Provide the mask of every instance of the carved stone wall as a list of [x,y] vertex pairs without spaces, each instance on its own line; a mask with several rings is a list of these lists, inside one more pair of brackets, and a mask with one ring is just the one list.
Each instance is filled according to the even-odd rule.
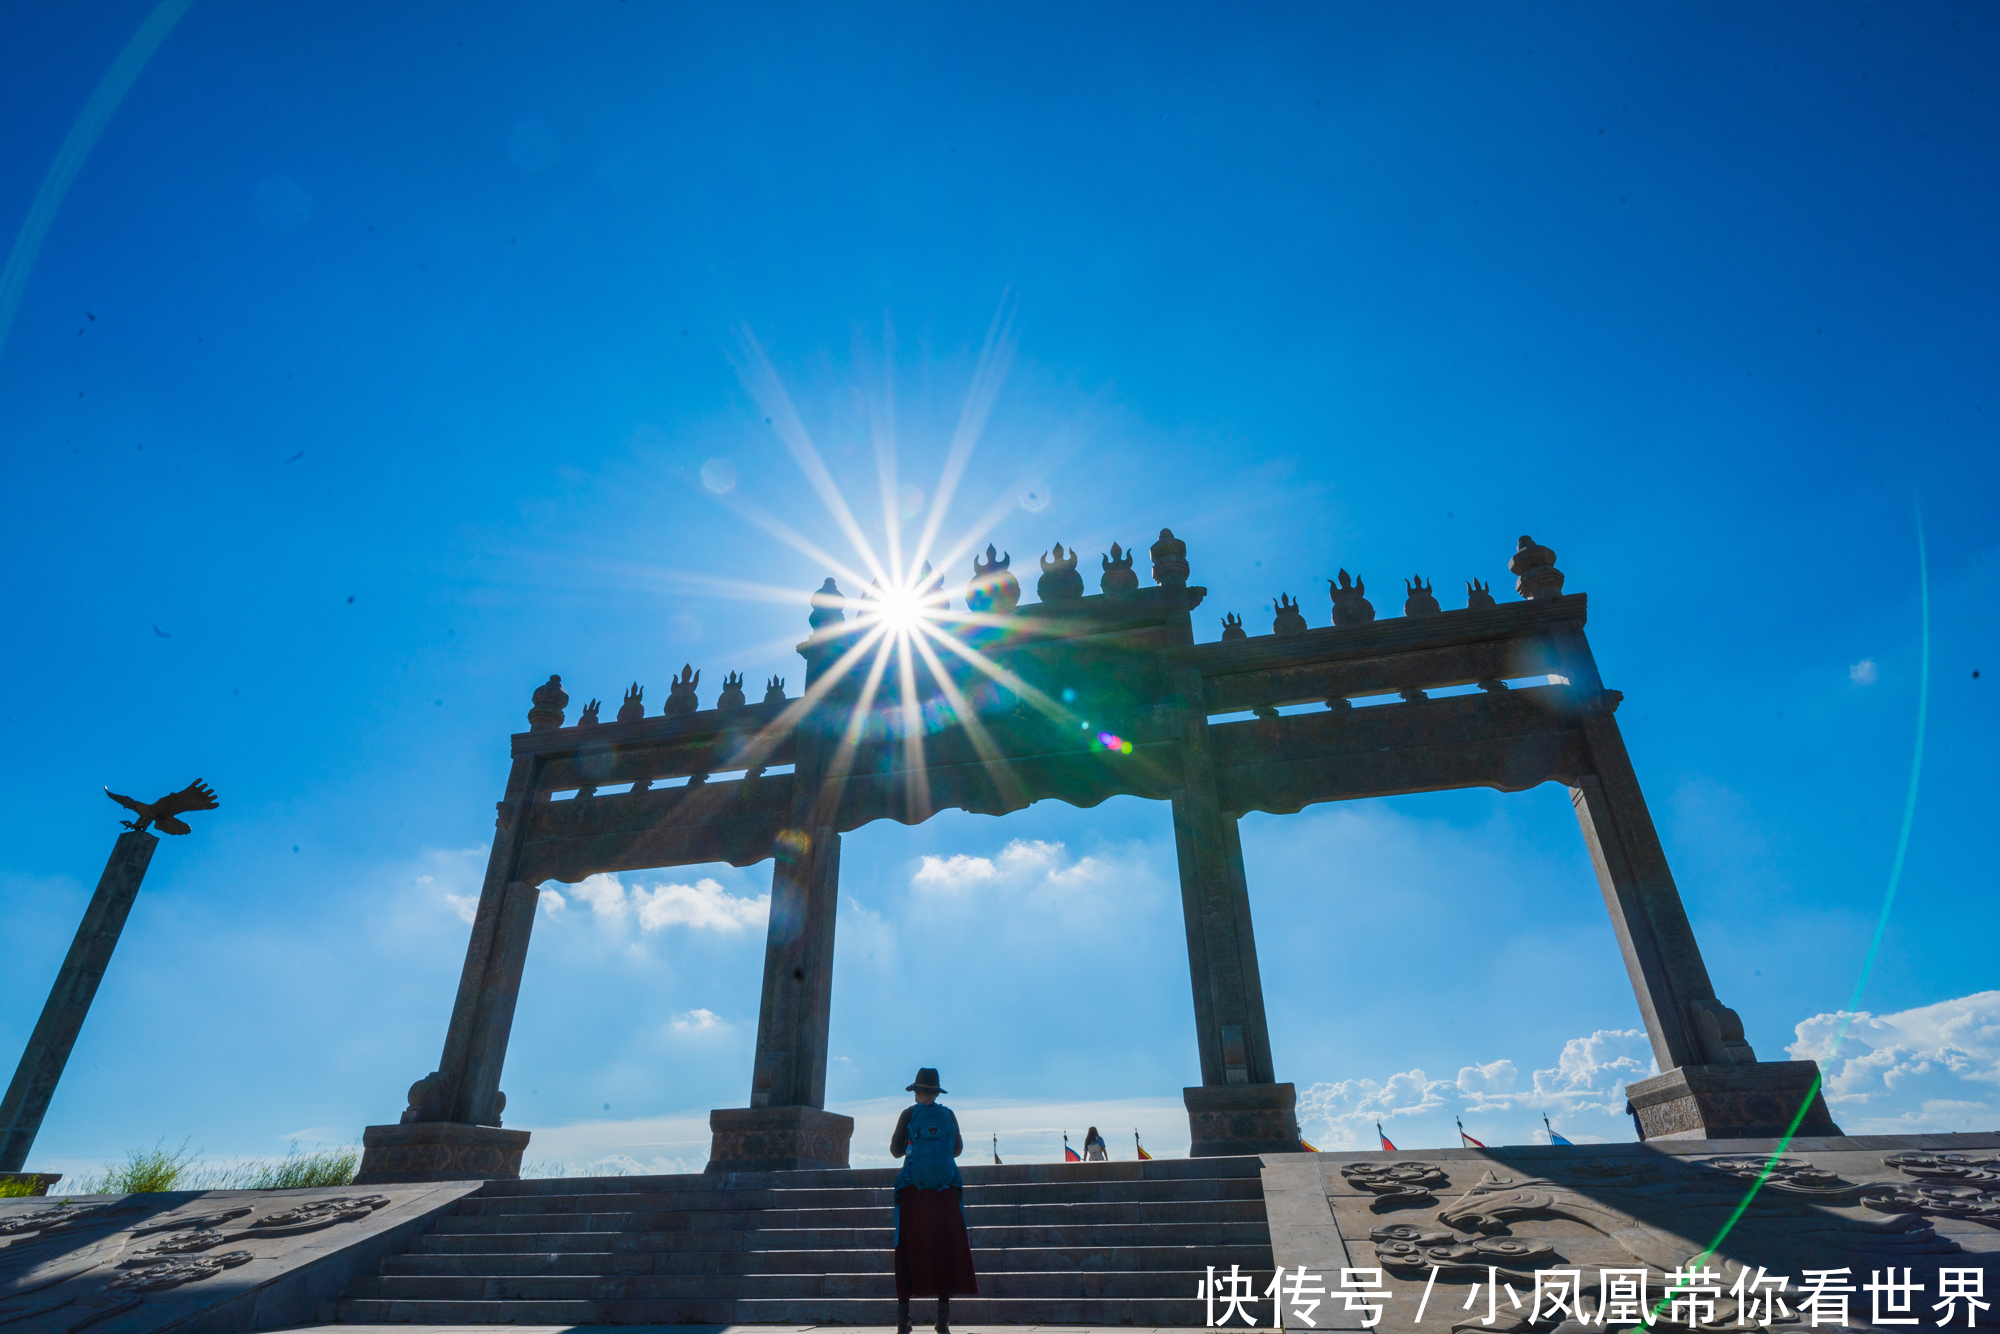
[[[1848,1269],[1848,1330],[1874,1327],[1870,1272],[1910,1270],[1923,1328],[1936,1328],[1940,1269],[1983,1269],[1989,1302],[2000,1283],[2000,1134],[1795,1139],[1778,1155],[1776,1140],[1712,1141],[1324,1154],[1267,1162],[1264,1175],[1276,1264],[1328,1273],[1331,1288],[1341,1267],[1381,1268],[1390,1293],[1377,1328],[1397,1334],[1581,1333],[1576,1315],[1536,1309],[1537,1276],[1577,1270],[1576,1299],[1593,1315],[1612,1302],[1611,1326],[1643,1323],[1620,1318],[1618,1283],[1643,1277],[1651,1308],[1667,1295],[1675,1271],[1708,1270],[1692,1300],[1660,1308],[1652,1322],[1685,1330],[1739,1328],[1733,1286],[1753,1288],[1757,1271],[1789,1281],[1770,1327],[1802,1334],[1813,1326],[1800,1308],[1806,1269]],[[1317,1329],[1360,1329],[1361,1314],[1315,1312]]]
[[376,1271],[384,1255],[400,1253],[442,1212],[478,1186],[475,1182],[450,1185],[255,1191],[183,1192],[0,1200],[0,1327],[12,1334],[135,1334],[172,1328],[212,1334],[288,1328],[330,1318],[331,1306],[355,1276]]

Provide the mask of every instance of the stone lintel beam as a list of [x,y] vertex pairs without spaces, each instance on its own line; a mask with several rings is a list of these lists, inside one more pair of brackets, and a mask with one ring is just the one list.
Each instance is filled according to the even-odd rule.
[[1589,768],[1589,752],[1566,687],[1540,687],[1208,725],[1218,792],[1224,809],[1285,814],[1319,802],[1478,786],[1520,791],[1550,780],[1566,781]]
[[[697,774],[709,775],[788,765],[795,759],[792,733],[763,737],[722,736],[669,743],[614,744],[545,755],[538,781],[544,791],[563,791],[585,786],[610,786],[642,780],[663,781]],[[600,731],[616,726],[639,726],[635,724],[600,724]],[[540,739],[549,733],[526,734]]]
[[[1309,663],[1276,666],[1205,677],[1207,708],[1211,714],[1240,712],[1258,707],[1304,704],[1339,698],[1392,694],[1407,688],[1423,689],[1462,686],[1489,680],[1505,681],[1560,673],[1560,656],[1546,636],[1536,635],[1465,643],[1364,656],[1342,656]],[[1344,629],[1328,633],[1347,634],[1353,631]]]

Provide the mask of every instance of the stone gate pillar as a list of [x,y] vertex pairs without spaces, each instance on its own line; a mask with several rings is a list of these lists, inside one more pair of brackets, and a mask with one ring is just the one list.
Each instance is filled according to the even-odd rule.
[[[517,1177],[530,1133],[501,1128],[506,1097],[499,1087],[539,898],[538,885],[513,879],[533,812],[548,796],[536,790],[538,763],[532,756],[516,756],[496,816],[496,832],[438,1069],[411,1084],[399,1123],[364,1128],[364,1154],[355,1184]],[[535,692],[529,718],[531,732],[560,727],[568,698],[556,676]]]
[[1758,1061],[1737,1014],[1718,999],[1613,713],[1621,697],[1604,689],[1580,624],[1565,624],[1551,632],[1579,709],[1578,724],[1588,748],[1592,772],[1571,781],[1572,803],[1593,863],[1661,1074],[1626,1086],[1644,1138],[1775,1138],[1783,1135],[1804,1106],[1796,1131],[1807,1136],[1840,1135],[1818,1090],[1819,1070],[1814,1061]]
[[[807,713],[795,731],[794,791],[790,823],[777,839],[758,1032],[749,1107],[711,1110],[712,1144],[706,1172],[805,1170],[848,1167],[853,1118],[824,1111],[840,848],[836,823],[841,774],[828,772],[839,751],[839,740],[827,730],[841,711],[831,708]],[[840,612],[830,605],[814,613],[814,631],[830,626],[830,634],[806,645],[808,694],[835,658]]]
[[1275,1081],[1236,815],[1220,809],[1210,757],[1205,698],[1199,671],[1178,671],[1174,682],[1181,729],[1184,789],[1172,803],[1203,1085],[1183,1090],[1191,1125],[1192,1157],[1300,1151],[1293,1084]]

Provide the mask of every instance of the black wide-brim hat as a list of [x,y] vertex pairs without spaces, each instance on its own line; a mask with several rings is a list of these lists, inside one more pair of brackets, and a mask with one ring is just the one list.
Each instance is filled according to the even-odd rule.
[[906,1091],[930,1090],[941,1094],[947,1092],[939,1085],[939,1074],[937,1068],[923,1067],[918,1070],[915,1081],[906,1087]]

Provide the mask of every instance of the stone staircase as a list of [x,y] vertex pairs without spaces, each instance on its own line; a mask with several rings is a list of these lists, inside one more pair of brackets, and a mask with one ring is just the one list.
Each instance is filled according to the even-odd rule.
[[[351,1323],[894,1324],[892,1169],[492,1181],[433,1224],[408,1253],[383,1260],[380,1276],[357,1278],[338,1307],[338,1319]],[[961,1170],[980,1295],[953,1300],[954,1324],[1200,1326],[1205,1316],[1196,1288],[1209,1266],[1240,1265],[1262,1292],[1274,1268],[1258,1157],[970,1167]],[[911,1312],[920,1329],[930,1325],[933,1304],[918,1298]]]

